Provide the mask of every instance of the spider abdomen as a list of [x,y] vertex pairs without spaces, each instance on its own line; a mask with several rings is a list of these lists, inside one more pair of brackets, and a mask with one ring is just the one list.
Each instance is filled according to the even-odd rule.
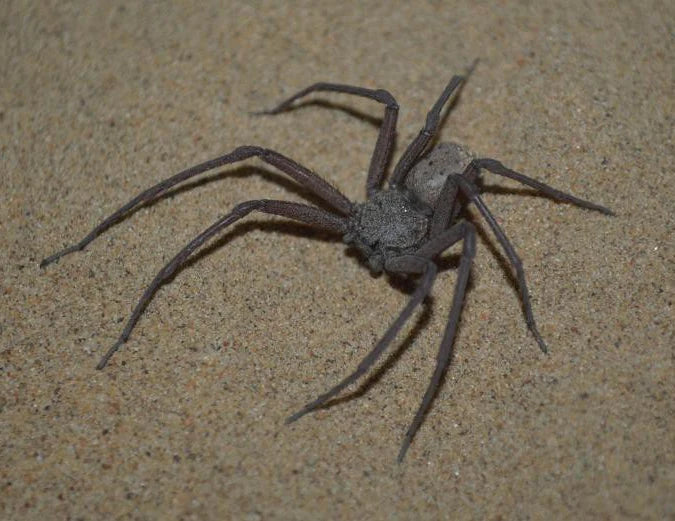
[[353,245],[365,255],[372,270],[381,273],[386,258],[414,252],[425,242],[429,232],[431,209],[418,202],[413,194],[405,189],[391,189],[375,193],[370,199],[363,203],[356,205],[353,213],[349,220],[349,231],[344,237],[344,242]]
[[433,208],[449,175],[460,175],[474,158],[472,154],[459,144],[452,142],[442,142],[433,148],[412,167],[405,180],[405,186],[421,201]]

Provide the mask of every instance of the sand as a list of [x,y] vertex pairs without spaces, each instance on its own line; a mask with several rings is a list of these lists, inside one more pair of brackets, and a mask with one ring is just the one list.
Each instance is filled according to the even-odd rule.
[[[673,5],[667,2],[377,2],[199,2],[12,2],[0,9],[0,294],[0,519],[181,519],[296,520],[313,519],[655,519],[675,519],[675,447],[673,341],[674,62]],[[366,173],[383,108],[377,103],[344,95],[320,95],[298,109],[271,118],[251,115],[318,80],[389,89],[401,106],[395,159],[417,133],[445,84],[477,58],[481,60],[443,126],[438,139],[460,141],[479,156],[492,157],[525,174],[614,209],[614,218],[538,197],[514,183],[485,174],[486,200],[523,259],[538,325],[551,350],[544,356],[526,327],[518,295],[495,240],[478,217],[478,250],[450,368],[403,464],[396,464],[398,449],[430,378],[453,292],[457,248],[452,250],[429,300],[395,342],[385,363],[331,406],[286,427],[284,419],[353,370],[405,304],[408,294],[385,277],[375,277],[337,238],[274,218],[253,214],[200,255],[157,293],[129,340],[103,371],[94,370],[99,357],[115,340],[144,287],[185,243],[241,201],[258,198],[304,201],[307,194],[257,159],[217,170],[131,214],[85,249],[41,270],[39,260],[73,242],[141,190],[186,167],[250,143],[278,150],[313,169],[355,201],[364,198]]]

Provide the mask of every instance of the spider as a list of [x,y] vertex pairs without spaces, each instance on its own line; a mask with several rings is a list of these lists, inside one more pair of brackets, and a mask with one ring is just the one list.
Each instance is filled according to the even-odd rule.
[[402,461],[433,399],[449,361],[475,252],[476,232],[466,213],[469,203],[474,205],[493,233],[514,270],[526,323],[542,351],[547,353],[547,347],[536,326],[522,264],[514,248],[481,197],[478,183],[481,170],[511,179],[535,189],[548,197],[613,216],[608,208],[577,198],[510,169],[495,159],[475,158],[456,143],[443,143],[431,148],[430,144],[438,129],[443,109],[460,89],[467,76],[456,75],[452,77],[427,115],[425,125],[399,158],[385,188],[384,183],[393,145],[399,106],[394,98],[387,90],[376,90],[344,84],[316,83],[294,94],[271,109],[256,114],[273,115],[292,109],[296,101],[314,92],[342,93],[373,100],[385,106],[366,180],[366,202],[354,203],[311,170],[278,152],[257,146],[241,146],[226,154],[184,170],[143,191],[100,223],[80,241],[44,259],[39,266],[44,267],[71,252],[82,250],[98,236],[132,211],[156,198],[174,186],[206,171],[255,157],[278,169],[321,200],[324,207],[277,200],[259,199],[242,202],[193,239],[164,266],[145,290],[132,312],[119,338],[102,357],[96,368],[103,369],[113,355],[128,338],[155,292],[179,270],[194,252],[229,226],[254,211],[286,217],[342,236],[344,242],[360,252],[374,274],[382,273],[418,279],[407,303],[377,343],[348,376],[287,419],[288,424],[323,406],[369,370],[385,351],[415,310],[430,292],[438,271],[437,259],[446,250],[461,241],[462,247],[451,309],[438,352],[434,372],[401,445],[398,461]]

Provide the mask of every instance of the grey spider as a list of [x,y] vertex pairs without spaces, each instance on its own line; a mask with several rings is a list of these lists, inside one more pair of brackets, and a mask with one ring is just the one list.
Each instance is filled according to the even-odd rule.
[[522,264],[513,247],[481,197],[477,183],[481,169],[517,181],[554,199],[613,216],[608,208],[575,197],[507,168],[495,159],[475,159],[456,144],[439,144],[425,154],[438,128],[443,109],[464,82],[464,76],[453,76],[427,115],[426,123],[398,160],[386,188],[383,184],[394,141],[399,106],[390,92],[342,84],[316,83],[294,94],[272,109],[258,114],[276,114],[291,109],[296,101],[314,92],[344,93],[374,100],[385,106],[366,180],[367,201],[354,203],[312,171],[278,152],[256,146],[241,146],[226,154],[187,169],[143,191],[104,220],[79,242],[44,259],[39,266],[44,267],[69,253],[83,249],[100,234],[134,210],[159,196],[174,186],[206,171],[255,157],[277,168],[324,202],[326,208],[284,201],[261,199],[240,203],[228,214],[219,219],[190,242],[162,268],[144,292],[131,314],[119,338],[100,360],[96,369],[103,369],[112,356],[127,339],[155,292],[181,268],[195,251],[226,228],[253,211],[282,216],[341,235],[343,240],[361,253],[372,271],[418,278],[418,282],[407,303],[379,341],[350,375],[287,419],[287,424],[321,407],[364,374],[379,359],[416,308],[430,292],[437,273],[437,259],[447,249],[461,241],[462,249],[451,309],[439,349],[435,369],[419,407],[404,437],[397,461],[401,462],[433,399],[448,364],[475,252],[475,228],[464,213],[469,203],[473,203],[487,223],[514,269],[527,325],[543,352],[548,350],[535,324]]

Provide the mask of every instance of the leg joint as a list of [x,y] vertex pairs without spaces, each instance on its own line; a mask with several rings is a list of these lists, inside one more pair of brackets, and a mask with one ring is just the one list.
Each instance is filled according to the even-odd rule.
[[377,100],[381,102],[394,109],[400,109],[395,99],[391,93],[384,89],[378,89],[374,92],[377,97]]

